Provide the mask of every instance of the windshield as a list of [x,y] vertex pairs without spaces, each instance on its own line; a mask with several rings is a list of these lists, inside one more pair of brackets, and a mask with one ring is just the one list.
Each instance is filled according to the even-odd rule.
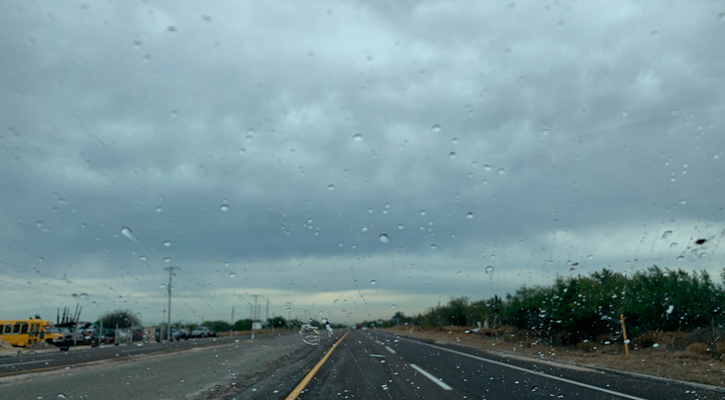
[[[721,386],[725,347],[724,282],[725,54],[719,41],[725,34],[725,7],[719,2],[600,1],[486,2],[186,2],[170,1],[57,3],[10,0],[0,14],[0,189],[0,283],[2,319],[43,318],[66,327],[84,321],[114,332],[105,343],[91,336],[68,345],[73,350],[117,345],[156,344],[245,346],[265,335],[279,335],[319,359],[347,331],[353,332],[341,344],[378,340],[427,340],[568,362],[585,363]],[[411,363],[432,374],[457,367],[474,372],[480,367],[446,360],[424,362],[396,352],[351,350],[329,358],[338,372],[369,354],[387,355],[375,368],[394,368],[393,356],[412,376],[428,380]],[[176,397],[241,380],[245,373],[228,366],[226,377],[196,377],[192,389],[173,392]],[[437,376],[458,394],[480,398],[472,382]],[[289,359],[285,365],[309,372],[315,363]],[[143,385],[128,397],[162,396]],[[293,388],[281,387],[254,395],[287,396]],[[398,379],[381,372],[375,390]],[[687,365],[664,366],[678,351]],[[342,397],[351,386],[328,384]],[[498,383],[525,379],[494,374]],[[288,371],[290,385],[303,378]],[[273,367],[248,365],[258,373]],[[690,365],[692,378],[681,377]]]

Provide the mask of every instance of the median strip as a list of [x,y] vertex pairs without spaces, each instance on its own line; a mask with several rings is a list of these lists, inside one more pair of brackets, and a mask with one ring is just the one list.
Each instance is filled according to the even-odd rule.
[[317,372],[330,356],[334,350],[343,340],[349,332],[348,330],[330,349],[324,356],[313,368],[302,380],[295,388],[286,398],[288,400],[293,400],[297,398],[306,387]]
[[443,389],[447,391],[453,390],[451,389],[453,388],[449,386],[431,374],[421,368],[415,364],[409,364],[411,367],[424,376],[436,384]]

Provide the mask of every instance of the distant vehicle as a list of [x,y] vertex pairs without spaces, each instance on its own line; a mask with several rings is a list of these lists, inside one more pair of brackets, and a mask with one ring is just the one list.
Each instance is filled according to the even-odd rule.
[[46,341],[49,344],[59,347],[61,351],[67,351],[71,345],[72,346],[83,344],[84,340],[83,334],[81,332],[75,331],[67,327],[60,327],[52,326],[47,328]]
[[171,334],[172,340],[187,340],[191,337],[192,337],[187,329],[179,328],[181,329],[173,329],[171,330]]
[[49,331],[52,326],[50,322],[46,320],[34,319],[25,319],[23,320],[0,320],[0,338],[13,346],[24,347],[34,345],[45,340],[57,340],[61,336]]
[[212,330],[205,326],[200,326],[191,331],[191,337],[194,338],[198,338],[215,337],[217,336],[216,332],[212,331]]

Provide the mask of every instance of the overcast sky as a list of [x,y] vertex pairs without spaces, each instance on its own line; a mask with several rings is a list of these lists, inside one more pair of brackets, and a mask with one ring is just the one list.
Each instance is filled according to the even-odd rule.
[[57,307],[83,305],[82,319],[90,320],[111,309],[130,308],[151,324],[165,319],[167,266],[179,267],[173,282],[173,320],[229,319],[233,305],[236,319],[247,317],[254,293],[270,299],[272,315],[326,317],[341,323],[390,316],[398,310],[410,315],[460,295],[478,299],[606,267],[631,273],[652,266],[710,270],[719,283],[725,236],[725,53],[718,44],[725,35],[725,8],[721,2],[511,2],[507,1],[353,2],[198,2],[154,1],[76,3],[20,0],[5,3],[0,18],[0,286],[3,297],[2,318],[20,318],[37,313],[54,320]]

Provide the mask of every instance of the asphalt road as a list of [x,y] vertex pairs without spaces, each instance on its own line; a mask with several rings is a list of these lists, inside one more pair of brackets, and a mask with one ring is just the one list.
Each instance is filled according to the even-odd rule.
[[[725,391],[574,366],[567,366],[513,355],[507,356],[476,350],[469,347],[415,340],[371,330],[353,330],[333,347],[344,332],[336,332],[336,338],[323,335],[318,346],[306,345],[297,334],[271,335],[261,339],[234,342],[217,339],[132,347],[115,347],[65,353],[55,352],[8,366],[7,357],[0,359],[0,368],[19,368],[23,365],[52,371],[16,373],[10,376],[0,376],[0,399],[80,398],[91,399],[286,399],[305,377],[311,378],[297,398],[305,400],[318,399],[628,399],[725,399]],[[91,356],[84,353],[107,357],[105,361],[83,361],[53,368],[53,363],[75,359],[88,360]],[[318,363],[327,353],[329,358],[323,363]],[[313,377],[310,372],[320,365]]]
[[116,358],[123,358],[147,353],[177,351],[197,347],[216,346],[249,339],[250,335],[244,336],[194,339],[169,342],[160,342],[139,343],[117,346],[105,345],[92,349],[87,346],[71,348],[70,352],[62,352],[58,349],[54,349],[32,354],[28,353],[0,357],[0,377],[14,374],[20,372],[45,368],[50,369],[55,367],[86,363],[94,361]]
[[529,359],[498,356],[462,346],[444,345],[402,338],[389,334],[369,330],[351,332],[329,358],[299,398],[306,400],[319,399],[556,399],[703,399],[725,399],[725,391],[715,391],[693,386],[605,372],[581,367],[565,368],[544,362],[533,362]]
[[[261,372],[279,369],[277,365],[296,369],[295,380],[304,375],[302,364],[315,363],[322,352],[320,348],[306,345],[299,339],[299,335],[285,334],[259,336],[254,340],[241,340],[237,342],[207,339],[187,342],[179,341],[174,351],[162,350],[160,346],[149,345],[145,353],[133,354],[148,346],[136,347],[109,347],[120,355],[111,354],[107,359],[81,363],[75,362],[59,368],[41,367],[41,371],[28,371],[0,377],[0,399],[191,399],[207,397],[220,398],[226,393],[244,391],[255,392],[254,383],[273,374],[259,376]],[[75,351],[44,353],[39,361],[50,357],[52,363],[70,359],[90,359],[86,353],[105,354],[97,349]],[[281,396],[282,391],[267,387],[275,396]],[[283,381],[283,391],[296,383]]]

